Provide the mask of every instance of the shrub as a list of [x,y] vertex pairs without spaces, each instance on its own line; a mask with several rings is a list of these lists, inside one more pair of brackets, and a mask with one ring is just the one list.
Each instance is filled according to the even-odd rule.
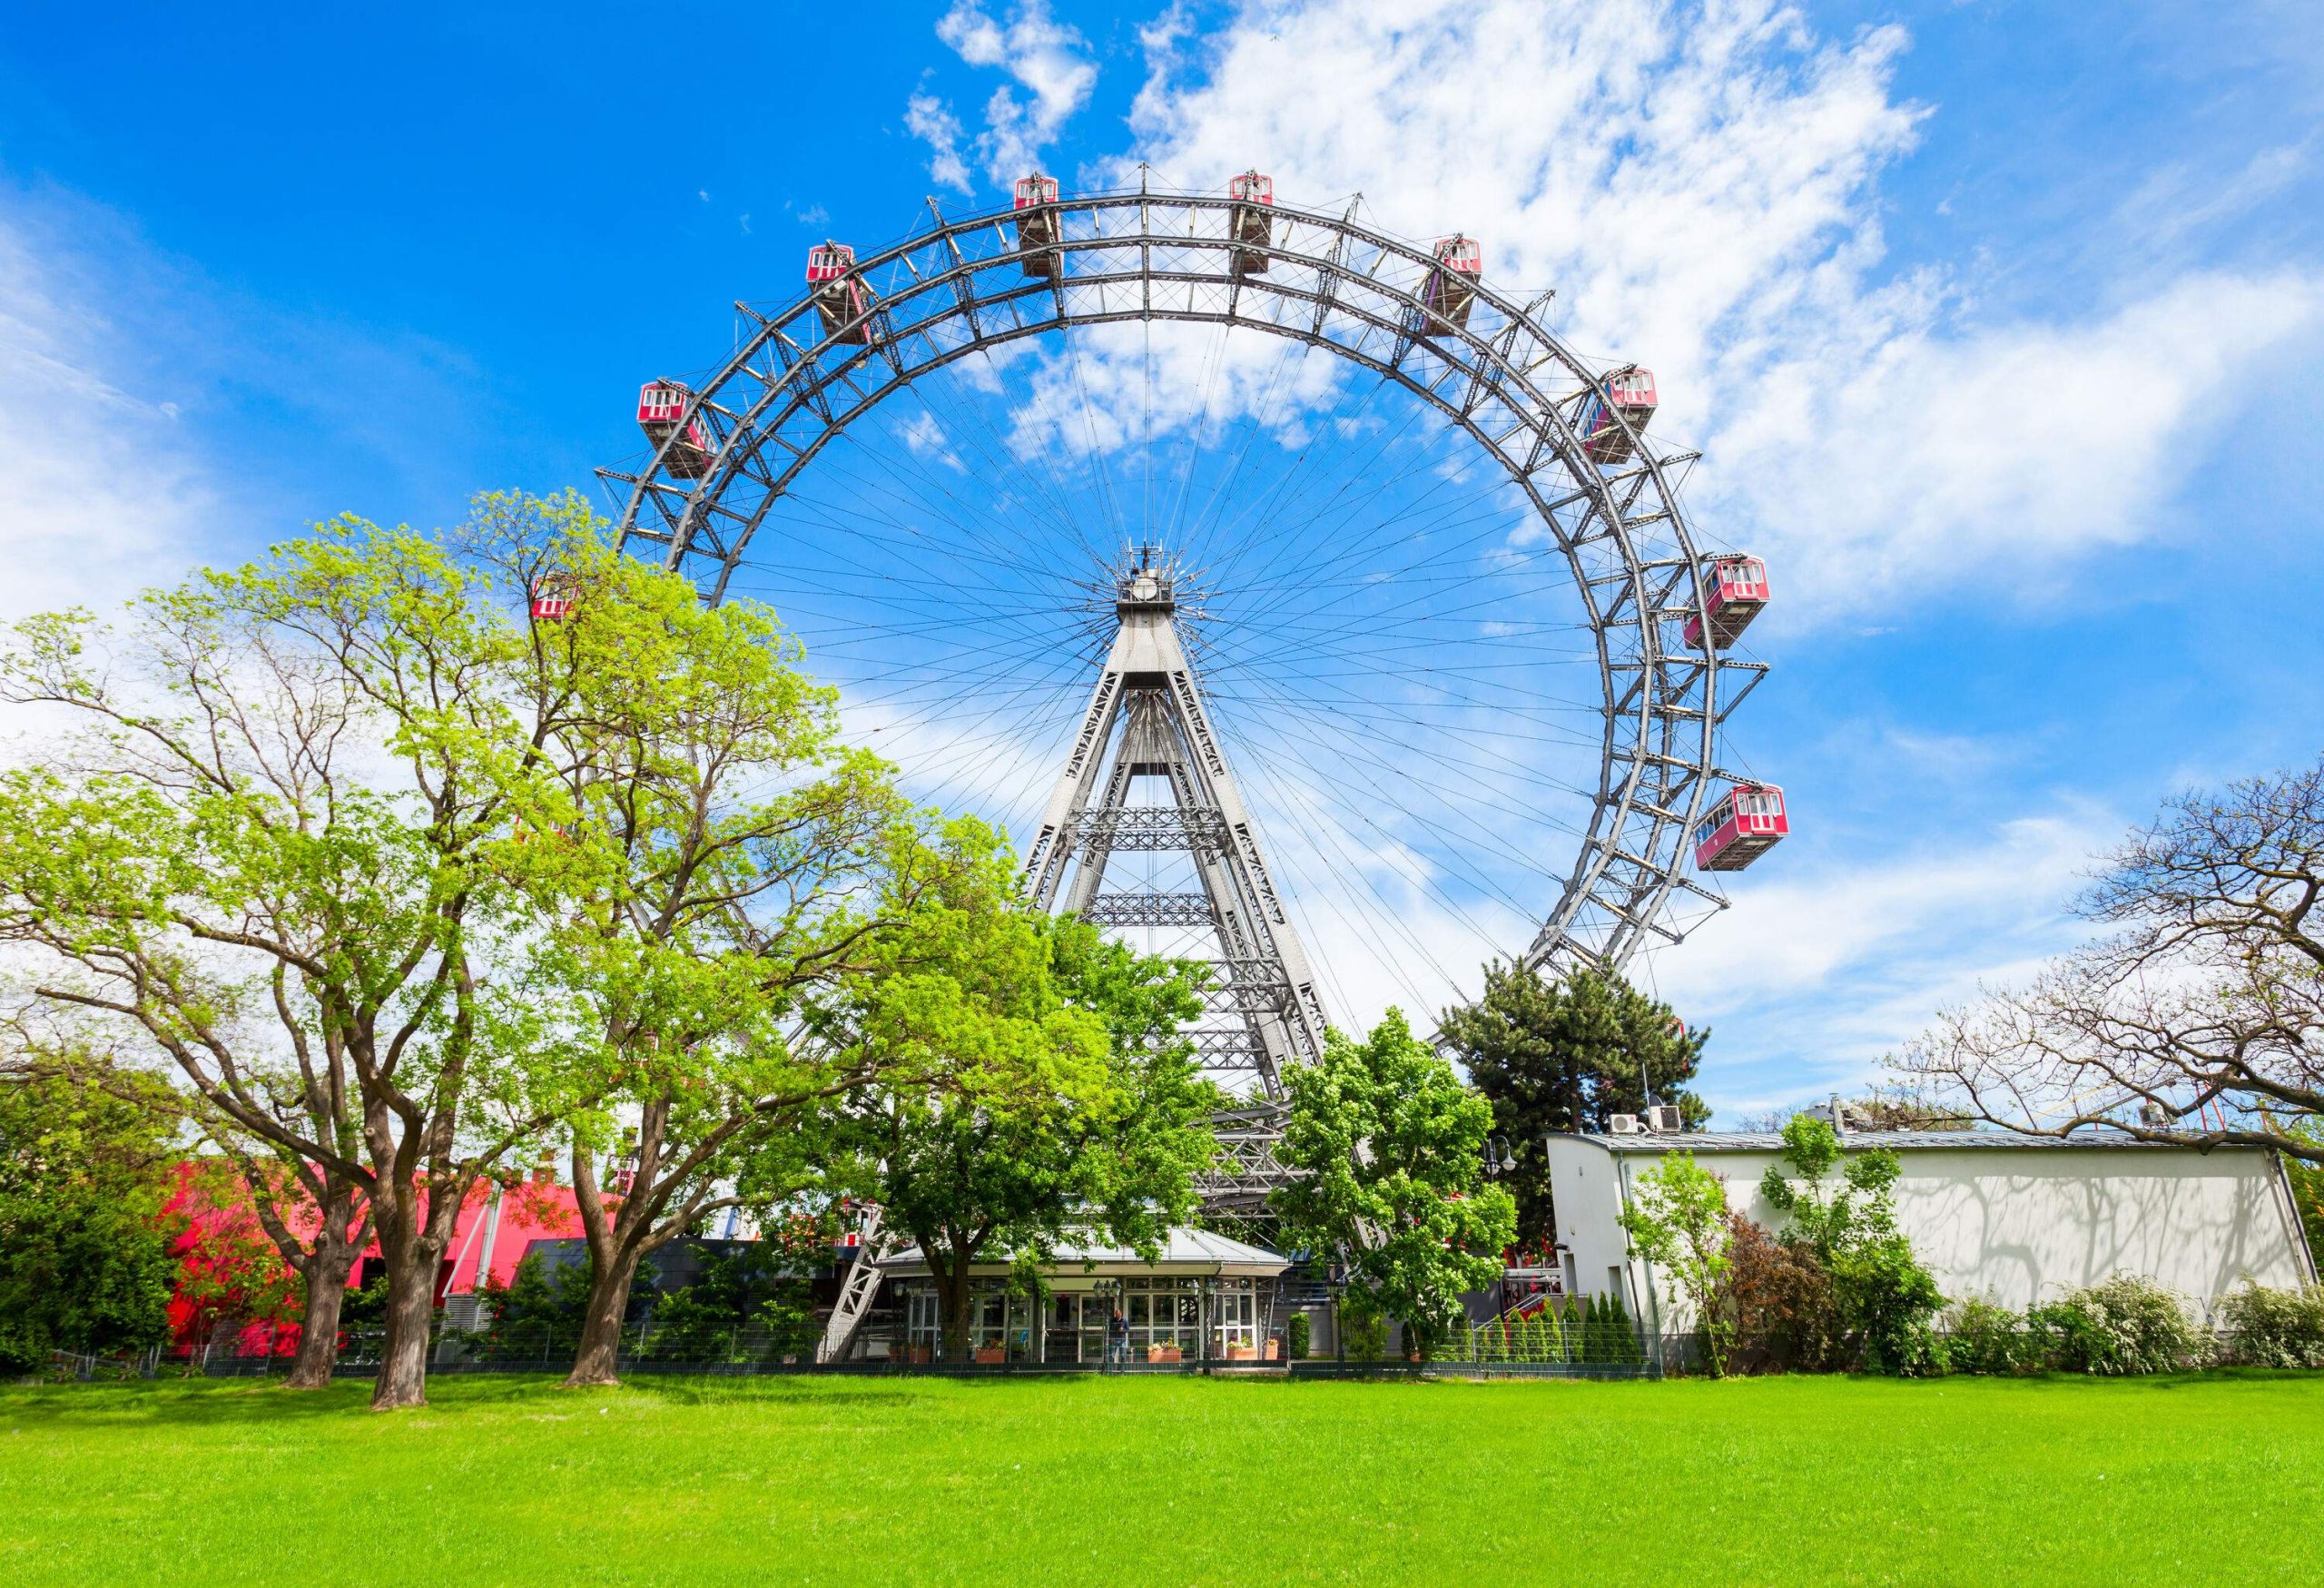
[[2324,1285],[2295,1290],[2273,1289],[2248,1282],[2240,1288],[2229,1294],[2219,1302],[2219,1317],[2228,1335],[2230,1354],[2235,1362],[2256,1366],[2292,1368],[2324,1368]]
[[1829,1277],[1812,1247],[1799,1238],[1778,1240],[1740,1212],[1730,1213],[1728,1303],[1733,1307],[1737,1328],[1737,1370],[1816,1369],[1837,1365],[1842,1356],[1840,1323]]
[[2199,1364],[2207,1353],[2181,1298],[2142,1277],[2119,1274],[2103,1284],[2071,1293],[2060,1301],[2031,1309],[2028,1323],[2041,1336],[2049,1365],[2063,1370],[2101,1375],[2125,1375],[2173,1371]]
[[2041,1343],[2020,1314],[1981,1297],[1955,1302],[1945,1319],[1949,1332],[1949,1360],[1952,1370],[1974,1374],[2009,1375],[2037,1367],[2041,1362]]
[[1287,1353],[1289,1360],[1305,1360],[1309,1356],[1312,1326],[1308,1316],[1304,1310],[1292,1313],[1287,1325]]
[[1563,1329],[1554,1304],[1545,1304],[1529,1323],[1534,1347],[1528,1359],[1543,1363],[1561,1363],[1568,1359],[1568,1352]]
[[1386,1348],[1386,1317],[1377,1307],[1366,1306],[1360,1295],[1351,1292],[1343,1298],[1339,1313],[1339,1319],[1344,1357],[1356,1361],[1378,1361],[1384,1356]]
[[[1761,1181],[1761,1197],[1790,1219],[1787,1241],[1803,1243],[1827,1277],[1837,1317],[1846,1337],[1846,1355],[1873,1370],[1906,1373],[1941,1370],[1942,1348],[1929,1325],[1945,1303],[1934,1278],[1917,1261],[1908,1239],[1896,1226],[1893,1190],[1902,1169],[1895,1152],[1876,1148],[1847,1154],[1830,1122],[1802,1114],[1785,1126],[1783,1164],[1770,1167]],[[1837,1184],[1827,1178],[1836,1166],[1841,1169]]]

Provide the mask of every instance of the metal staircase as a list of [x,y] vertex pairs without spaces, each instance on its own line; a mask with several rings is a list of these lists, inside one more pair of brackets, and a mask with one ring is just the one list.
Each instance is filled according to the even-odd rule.
[[815,1359],[819,1364],[844,1361],[879,1292],[883,1277],[879,1262],[900,1248],[898,1239],[884,1229],[881,1209],[873,1205],[864,1212],[856,1256],[842,1279],[840,1297],[828,1321],[823,1339],[817,1346]]

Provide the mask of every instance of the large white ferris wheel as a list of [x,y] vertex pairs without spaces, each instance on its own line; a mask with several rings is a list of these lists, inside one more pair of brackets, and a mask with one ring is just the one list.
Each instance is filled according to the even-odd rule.
[[911,793],[1006,822],[1039,902],[1215,967],[1212,1013],[1196,1036],[1206,1062],[1248,1103],[1246,1168],[1261,1168],[1283,1067],[1314,1057],[1325,1022],[1402,1001],[1423,1026],[1488,952],[1538,965],[1619,967],[1722,907],[1714,873],[1746,866],[1787,831],[1780,790],[1730,765],[1725,724],[1767,671],[1737,643],[1769,595],[1763,564],[1699,539],[1681,506],[1689,454],[1648,439],[1656,387],[1647,370],[1585,360],[1545,328],[1548,292],[1519,303],[1485,281],[1474,239],[1409,243],[1343,213],[1282,205],[1256,172],[1215,192],[1110,192],[1065,196],[1042,175],[1019,182],[1012,210],[948,220],[931,199],[921,230],[867,258],[835,242],[811,250],[804,293],[779,308],[742,305],[736,349],[712,370],[646,384],[638,414],[652,456],[603,475],[619,498],[625,547],[689,575],[708,602],[741,596],[771,603],[842,695],[849,727],[897,762]]

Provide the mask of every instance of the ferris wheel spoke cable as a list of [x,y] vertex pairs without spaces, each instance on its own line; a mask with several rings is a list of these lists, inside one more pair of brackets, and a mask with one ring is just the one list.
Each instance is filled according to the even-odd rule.
[[[857,520],[854,526],[798,515],[809,528],[827,528],[921,558],[942,555],[940,548],[915,527],[843,504],[805,500],[796,505],[839,518]],[[1063,577],[1048,568],[971,554],[952,553],[953,560],[968,565],[969,571],[979,574],[993,569],[1021,575],[1029,573],[1063,581]],[[862,567],[870,576],[885,578],[889,572],[847,557],[851,565]],[[1013,591],[1016,586],[990,583],[968,587]],[[884,534],[862,528],[872,524],[899,533]],[[825,545],[814,548],[835,557]],[[793,521],[787,514],[785,523]]]
[[[1470,520],[1426,519],[1421,517],[1435,487],[1419,501],[1384,514],[1374,526],[1342,538],[1327,525],[1324,538],[1338,542],[1334,550],[1307,566],[1307,579],[1282,581],[1272,596],[1258,602],[1246,616],[1253,620],[1266,620],[1308,597],[1307,612],[1329,610],[1390,582],[1394,575],[1375,569],[1356,579],[1335,579],[1329,577],[1376,558],[1393,544],[1430,538],[1430,531],[1468,528]],[[1508,518],[1497,517],[1468,539],[1438,546],[1429,555],[1407,566],[1407,571],[1508,533]],[[1427,597],[1417,591],[1403,605],[1409,606]]]
[[[1425,830],[1429,823],[1403,804],[1400,796],[1389,791],[1397,785],[1415,782],[1408,764],[1412,746],[1334,716],[1295,711],[1295,701],[1280,700],[1271,703],[1311,730],[1299,735],[1311,746],[1332,757],[1332,765],[1353,765],[1377,770],[1392,781],[1377,790],[1383,804],[1414,820]],[[1473,804],[1484,802],[1479,791],[1449,782],[1443,785],[1421,784],[1441,797],[1448,807],[1462,800]],[[1472,836],[1503,848],[1505,857],[1527,872],[1538,871],[1538,863],[1521,851],[1507,849],[1489,828],[1477,824]],[[1500,812],[1521,821],[1545,821],[1553,825],[1564,825],[1552,812],[1495,806]],[[1525,779],[1555,793],[1581,800],[1590,797],[1582,790],[1542,779]],[[1406,759],[1390,759],[1379,750],[1398,754]],[[1363,745],[1337,742],[1344,739],[1365,741]]]
[[1228,466],[1218,471],[1207,497],[1193,525],[1174,528],[1173,541],[1179,544],[1197,544],[1204,536],[1206,525],[1214,519],[1221,498],[1230,503],[1236,498],[1232,488],[1240,478],[1251,449],[1262,437],[1272,433],[1265,417],[1272,408],[1275,390],[1295,350],[1305,353],[1305,344],[1285,340],[1257,402],[1244,409],[1241,445],[1233,450]]
[[[1417,955],[1448,983],[1458,984],[1427,943],[1413,930],[1398,902],[1388,899],[1372,879],[1372,871],[1346,848],[1336,823],[1308,823],[1298,826],[1299,843],[1318,863],[1312,875],[1322,884],[1302,891],[1303,902],[1310,895],[1344,927],[1373,946],[1380,963],[1407,989],[1419,997],[1417,986],[1405,978],[1401,961],[1374,926],[1374,916],[1384,918]],[[1260,781],[1274,788],[1284,808],[1296,808],[1299,803],[1287,798],[1279,785],[1288,780],[1328,804],[1347,811],[1377,833],[1378,829],[1366,814],[1327,786],[1319,787],[1262,757],[1256,762]],[[1331,879],[1355,876],[1381,910],[1375,912],[1344,909]],[[1443,897],[1441,890],[1423,883],[1420,890],[1435,897],[1472,930],[1479,930],[1458,905]],[[1358,1007],[1342,985],[1337,991],[1343,1008]],[[1393,853],[1403,847],[1393,837],[1384,834]],[[1334,852],[1326,855],[1317,836]]]
[[[1332,471],[1305,467],[1312,448],[1287,466],[1281,483],[1293,488],[1288,499],[1255,503],[1246,534],[1214,560],[1221,583],[1259,583],[1285,565],[1286,554],[1281,537],[1270,544],[1264,537],[1272,524],[1294,518],[1332,531],[1421,469],[1421,464],[1401,469],[1372,489],[1358,489],[1370,479],[1374,468],[1391,456],[1396,441],[1418,416],[1409,414],[1386,442],[1362,454],[1354,469]],[[1335,477],[1337,482],[1329,498],[1310,510],[1300,500],[1307,492],[1306,479],[1330,480]],[[1254,567],[1245,568],[1245,558],[1265,546],[1270,553]],[[1370,390],[1375,393],[1388,385],[1384,379]],[[1342,436],[1340,451],[1350,449],[1347,438]]]
[[940,481],[931,479],[917,463],[906,465],[972,520],[990,520],[995,533],[990,536],[972,528],[950,510],[929,499],[899,493],[895,471],[869,477],[848,468],[842,457],[832,458],[828,471],[852,482],[872,499],[870,505],[853,509],[899,528],[917,530],[883,508],[883,502],[899,500],[903,507],[926,512],[976,538],[980,559],[1000,566],[1070,579],[1070,574],[1052,560],[1033,560],[1054,550],[1047,543],[1024,537],[991,507],[980,507],[962,501]]
[[[1409,563],[1400,569],[1366,574],[1364,579],[1304,587],[1309,594],[1334,587],[1342,593],[1326,598],[1314,609],[1324,610],[1343,604],[1354,595],[1393,582],[1399,576],[1413,573],[1433,561],[1455,555],[1507,534],[1512,515],[1495,515],[1483,519],[1485,527],[1464,538],[1438,547],[1430,556]],[[1410,509],[1383,516],[1376,527],[1355,537],[1348,545],[1314,567],[1317,576],[1328,575],[1386,549],[1385,531],[1399,531],[1407,539],[1413,533],[1411,523],[1427,503],[1425,497]],[[1252,616],[1267,618],[1303,591],[1295,586]],[[1436,519],[1433,528],[1456,530],[1471,527],[1477,519]],[[1425,598],[1425,593],[1416,592],[1402,605],[1407,607]],[[1473,493],[1462,506],[1483,493]]]
[[[833,467],[875,495],[895,496],[894,485],[900,475],[916,478],[932,494],[951,503],[956,512],[935,507],[933,501],[915,501],[914,505],[930,508],[973,537],[988,554],[1008,561],[1024,548],[1020,541],[1006,534],[1008,527],[988,506],[970,503],[920,460],[912,437],[891,425],[882,428],[882,434],[902,443],[901,449],[889,447],[880,472],[867,478],[835,461]],[[956,422],[948,426],[914,383],[913,390],[937,435],[948,442],[957,439],[967,444],[982,446],[979,429]],[[868,454],[869,450],[852,429],[842,433],[842,446],[851,440]],[[997,540],[972,526],[988,521],[1000,535]]]
[[[1314,747],[1335,755],[1334,765],[1357,764],[1382,772],[1391,780],[1387,787],[1365,779],[1383,803],[1425,829],[1430,824],[1389,790],[1410,777],[1407,761],[1391,760],[1373,751],[1333,744],[1311,732],[1298,735]],[[1542,822],[1577,837],[1581,831],[1551,812],[1533,809],[1521,810],[1484,801],[1474,789],[1448,784],[1426,784],[1450,809],[1462,803],[1484,805],[1521,822]],[[1509,862],[1528,873],[1547,877],[1537,862],[1522,850],[1512,847],[1492,829],[1474,824],[1464,836],[1474,842],[1492,845]],[[1295,714],[1300,722],[1326,727],[1334,734],[1366,738],[1409,757],[1411,747],[1338,720],[1305,714]],[[1570,785],[1545,784],[1555,792],[1584,800],[1591,796]],[[1477,877],[1467,879],[1489,894],[1496,893],[1493,883]],[[1361,819],[1371,825],[1374,818],[1364,813]],[[1339,798],[1337,784],[1327,784]],[[1291,703],[1282,702],[1278,706],[1288,711]]]
[[1164,528],[1165,538],[1177,540],[1191,484],[1199,466],[1211,406],[1211,390],[1226,352],[1230,328],[1222,322],[1214,333],[1202,360],[1196,401],[1186,425],[1186,439],[1177,478]]
[[[1280,692],[1269,690],[1264,705],[1267,712],[1286,711],[1333,734],[1352,735],[1414,761],[1412,766],[1370,759],[1398,781],[1430,788],[1448,802],[1483,799],[1482,793],[1444,763],[1442,745],[1415,743],[1381,731],[1355,713],[1336,705],[1315,707]],[[1495,731],[1477,747],[1478,759],[1491,763],[1506,779],[1582,803],[1594,802],[1597,791],[1559,777],[1528,762],[1486,753],[1520,735]],[[1504,814],[1525,819],[1560,821],[1549,812],[1504,810]],[[1423,729],[1433,738],[1452,731],[1449,724]],[[1444,781],[1435,783],[1426,774],[1438,772]],[[1232,704],[1244,705],[1251,704],[1236,698]],[[1408,725],[1406,719],[1396,718],[1399,726]],[[1576,837],[1581,830],[1567,828]]]
[[[977,423],[967,422],[962,411],[965,405],[948,401],[951,409],[951,423],[936,412],[935,401],[931,393],[931,382],[914,380],[908,387],[941,433],[956,436],[976,451],[991,473],[987,478],[1011,480],[1023,478],[1048,498],[1049,508],[1062,515],[1069,511],[1061,478],[1042,451],[1038,454],[1046,480],[1021,467],[1021,459],[1014,463],[997,455],[986,439],[990,425],[980,418]],[[932,383],[941,396],[953,383],[945,380]]]
[[[1267,532],[1275,524],[1289,520],[1315,527],[1316,540],[1338,547],[1332,561],[1345,561],[1360,555],[1361,544],[1387,530],[1402,527],[1426,503],[1396,501],[1394,492],[1427,469],[1427,458],[1392,469],[1375,481],[1376,473],[1393,459],[1401,430],[1384,443],[1358,452],[1347,438],[1305,452],[1282,480],[1287,493],[1276,499],[1253,503],[1246,530],[1216,558],[1221,581],[1239,587],[1265,585],[1286,574],[1295,577],[1312,566],[1304,559],[1295,564],[1295,550]],[[1382,503],[1397,503],[1378,525],[1351,533],[1349,527]],[[1331,491],[1319,501],[1311,501],[1310,480],[1332,484]],[[1331,467],[1334,459],[1354,452],[1353,466]]]

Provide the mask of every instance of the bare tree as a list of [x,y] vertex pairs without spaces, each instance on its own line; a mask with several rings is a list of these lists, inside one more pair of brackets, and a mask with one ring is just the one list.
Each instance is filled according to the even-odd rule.
[[2324,1146],[2304,1125],[2324,1112],[2324,761],[2309,769],[2236,783],[2221,793],[2181,795],[2111,855],[2077,907],[2111,932],[2051,965],[2025,989],[1997,991],[1970,1008],[1948,1011],[1895,1062],[1898,1069],[1982,1120],[2052,1137],[2102,1128],[2154,1142],[2264,1145],[2296,1158],[2324,1163]]

